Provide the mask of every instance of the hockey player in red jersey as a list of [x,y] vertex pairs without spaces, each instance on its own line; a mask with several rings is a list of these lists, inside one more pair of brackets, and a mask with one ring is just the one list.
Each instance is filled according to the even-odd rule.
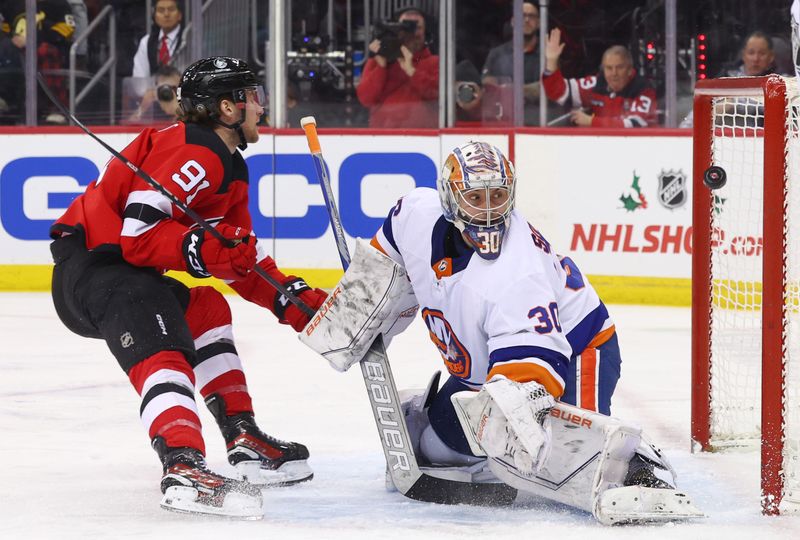
[[[81,336],[104,339],[141,398],[140,417],[163,466],[162,505],[168,509],[256,518],[261,516],[260,485],[287,485],[312,478],[305,445],[281,441],[262,432],[256,424],[244,372],[233,341],[229,304],[212,286],[188,287],[162,273],[167,270],[181,270],[199,278],[214,276],[226,281],[239,295],[272,311],[281,322],[301,331],[309,318],[251,269],[257,265],[316,310],[327,296],[297,277],[283,275],[252,234],[248,202],[248,170],[239,149],[258,140],[257,122],[263,113],[263,90],[244,61],[225,57],[213,57],[196,62],[184,72],[178,92],[182,121],[160,130],[145,129],[122,153],[236,244],[227,248],[116,158],[51,227],[54,267],[52,292],[57,314],[68,328]],[[209,471],[204,462],[205,449],[194,394],[197,387],[218,424],[227,445],[229,462],[236,467],[240,479],[231,479]]]

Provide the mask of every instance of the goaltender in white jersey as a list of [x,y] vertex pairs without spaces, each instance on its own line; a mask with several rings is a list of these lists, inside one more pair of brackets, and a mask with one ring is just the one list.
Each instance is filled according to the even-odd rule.
[[[304,330],[301,339],[342,372],[361,359],[377,334],[388,340],[407,325],[417,306],[451,377],[439,389],[437,372],[425,392],[406,396],[402,405],[415,460],[426,475],[478,484],[500,483],[590,511],[603,523],[679,519],[703,515],[675,487],[675,474],[659,450],[645,441],[640,428],[610,416],[611,399],[620,374],[620,352],[613,323],[603,302],[570,258],[557,256],[549,242],[514,209],[516,177],[512,163],[495,147],[480,141],[456,147],[446,160],[435,190],[419,187],[400,199],[370,242],[383,256],[360,241],[350,267],[331,295],[331,301]],[[382,390],[376,397],[388,402]]]
[[[432,403],[430,417],[433,430],[447,447],[467,455],[470,449],[459,425],[449,396],[465,389],[477,389],[498,374],[518,383],[537,382],[552,396],[586,409],[610,415],[611,398],[620,373],[620,354],[614,326],[602,301],[571,259],[557,255],[548,241],[514,208],[515,180],[513,166],[496,148],[484,143],[473,143],[455,149],[445,162],[438,189],[419,188],[400,199],[370,243],[407,270],[422,316],[451,376]],[[482,184],[489,177],[496,179],[490,188]]]
[[[554,396],[561,397],[567,386],[571,387],[567,401],[585,408],[609,414],[611,394],[619,374],[619,361],[613,324],[603,303],[571,259],[557,256],[548,241],[515,210],[510,213],[502,250],[491,260],[477,256],[453,224],[445,219],[437,192],[428,188],[418,188],[400,200],[372,241],[372,245],[405,267],[420,307],[422,316],[450,374],[460,382],[475,389],[497,374],[522,382],[537,380]],[[597,404],[599,366],[602,362],[604,381],[601,407]],[[596,353],[596,348],[610,341],[614,344],[610,359]],[[583,392],[576,392],[572,385],[583,382]],[[582,359],[580,354],[588,349],[593,351]]]

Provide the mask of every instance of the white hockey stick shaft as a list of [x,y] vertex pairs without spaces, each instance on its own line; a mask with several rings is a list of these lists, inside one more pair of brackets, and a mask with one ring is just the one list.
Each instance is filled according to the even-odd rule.
[[[382,337],[379,336],[373,343],[360,364],[376,423],[383,445],[385,455],[395,486],[405,495],[421,475],[412,447],[396,387],[386,353]],[[305,132],[310,152],[314,160],[316,171],[322,190],[342,264],[345,271],[349,265],[350,258],[341,222],[325,165],[317,132],[315,118],[309,116],[301,119],[301,125]]]

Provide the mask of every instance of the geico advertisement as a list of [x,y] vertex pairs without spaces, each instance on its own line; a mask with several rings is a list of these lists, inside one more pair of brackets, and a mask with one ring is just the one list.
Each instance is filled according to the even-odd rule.
[[556,136],[520,135],[516,140],[517,155],[518,169],[537,171],[531,178],[524,178],[519,184],[528,217],[535,224],[538,216],[543,220],[542,230],[562,253],[571,253],[583,271],[590,274],[687,278],[691,277],[692,229],[692,137],[630,137]]
[[[0,135],[0,264],[45,264],[50,262],[48,230],[52,223],[87,185],[96,178],[109,158],[109,154],[86,134],[52,135]],[[340,263],[321,190],[304,136],[267,134],[244,152],[250,175],[250,206],[254,232],[280,264],[288,267],[337,268]],[[442,157],[453,147],[477,136],[433,134],[429,136],[321,135],[320,140],[344,230],[349,238],[372,236],[398,198],[417,186],[434,187]],[[136,134],[101,134],[102,139],[121,150]],[[480,136],[507,151],[507,135]]]

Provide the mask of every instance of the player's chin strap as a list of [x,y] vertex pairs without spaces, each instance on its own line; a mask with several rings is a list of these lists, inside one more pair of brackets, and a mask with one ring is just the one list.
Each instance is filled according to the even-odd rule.
[[242,125],[246,117],[246,108],[241,108],[242,112],[242,116],[240,120],[231,124],[221,121],[216,113],[212,118],[212,121],[216,124],[229,129],[235,130],[239,137],[240,143],[236,146],[241,150],[245,150],[248,145],[243,132]]
[[240,143],[236,146],[242,151],[246,149],[248,145],[242,127],[241,127],[246,119],[247,112],[246,109],[246,102],[236,101],[234,95],[234,102],[241,111],[241,118],[237,121],[229,124],[220,120],[218,112],[212,113],[211,116],[211,120],[216,124],[229,129],[235,130],[239,137]]

